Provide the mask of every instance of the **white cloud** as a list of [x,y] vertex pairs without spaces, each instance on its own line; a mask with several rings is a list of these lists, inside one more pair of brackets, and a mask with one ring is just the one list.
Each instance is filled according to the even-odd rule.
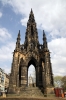
[[0,12],[0,19],[2,16],[2,12]]
[[54,74],[55,75],[65,75],[66,73],[66,38],[57,38],[59,39],[55,39],[48,43],[49,48],[51,53],[51,58],[52,66]]
[[0,44],[1,42],[0,47],[0,61],[10,60],[12,57],[12,52],[13,52],[15,48],[15,44],[12,40],[12,36],[11,35],[6,28],[0,28]]
[[[5,70],[6,73],[9,73],[11,68],[12,59],[13,55],[13,52],[15,48],[15,44],[12,40],[12,37],[8,30],[5,28],[0,28],[0,67]],[[9,63],[10,61],[10,65]]]
[[26,25],[28,18],[31,8],[33,9],[34,13],[38,28],[40,29],[44,29],[45,31],[50,32],[50,34],[53,38],[57,36],[62,36],[62,37],[66,36],[66,0],[49,0],[51,1],[47,0],[40,0],[42,1],[38,0],[40,1],[36,0],[37,1],[31,0],[26,0],[28,1],[24,0],[2,0],[2,2],[4,5],[7,4],[11,5],[13,9],[13,10],[16,14],[20,14],[24,17],[21,19],[22,26],[23,25],[27,26]]
[[0,46],[0,61],[4,61],[2,62],[9,60],[11,61],[12,60],[13,52],[15,48],[15,43],[13,42],[11,42],[7,44],[2,46],[1,48]]
[[5,28],[0,28],[0,40],[1,42],[5,42],[7,40],[11,38],[11,34],[9,34],[8,30]]

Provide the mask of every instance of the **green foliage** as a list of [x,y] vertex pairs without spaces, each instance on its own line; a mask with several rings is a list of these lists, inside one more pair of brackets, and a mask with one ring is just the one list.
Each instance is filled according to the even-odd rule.
[[54,83],[55,87],[61,87],[62,85],[62,80],[61,82],[62,76],[55,76],[54,79]]
[[63,88],[66,92],[66,76],[64,76],[61,80],[63,84],[62,85]]

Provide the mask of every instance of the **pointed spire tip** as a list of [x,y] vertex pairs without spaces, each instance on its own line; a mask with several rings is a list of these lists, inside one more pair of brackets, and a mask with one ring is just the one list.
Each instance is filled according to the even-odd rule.
[[43,34],[45,34],[45,31],[43,29]]
[[43,29],[43,36],[45,36],[45,31]]
[[20,31],[19,29],[18,36],[20,35]]
[[31,7],[31,12],[33,12],[32,8]]
[[31,7],[30,15],[31,14],[33,14],[33,11]]

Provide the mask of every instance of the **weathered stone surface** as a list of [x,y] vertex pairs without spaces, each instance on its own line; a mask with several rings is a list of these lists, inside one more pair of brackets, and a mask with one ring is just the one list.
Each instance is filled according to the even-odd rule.
[[16,47],[13,53],[13,59],[12,64],[10,77],[9,88],[9,93],[13,93],[11,92],[16,93],[17,91],[15,90],[20,90],[21,87],[25,87],[24,88],[28,86],[28,69],[31,64],[33,64],[35,66],[36,74],[36,84],[35,86],[39,87],[45,95],[47,92],[46,90],[48,86],[49,89],[50,85],[52,87],[54,86],[53,81],[53,76],[51,64],[50,57],[50,53],[47,45],[47,41],[46,36],[44,30],[43,33],[43,44],[40,44],[38,38],[38,34],[36,26],[36,23],[34,17],[33,11],[31,10],[29,17],[29,19],[27,23],[27,27],[25,35],[25,40],[24,44],[20,44],[20,31],[19,31],[16,44]]

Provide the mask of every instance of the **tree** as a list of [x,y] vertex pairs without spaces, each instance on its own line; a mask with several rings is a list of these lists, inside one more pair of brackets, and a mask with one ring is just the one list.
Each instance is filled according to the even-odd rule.
[[54,79],[54,83],[55,87],[61,87],[62,85],[62,80],[61,82],[62,76],[55,76]]
[[62,85],[62,86],[65,92],[66,90],[66,76],[64,76],[61,80],[63,84]]

